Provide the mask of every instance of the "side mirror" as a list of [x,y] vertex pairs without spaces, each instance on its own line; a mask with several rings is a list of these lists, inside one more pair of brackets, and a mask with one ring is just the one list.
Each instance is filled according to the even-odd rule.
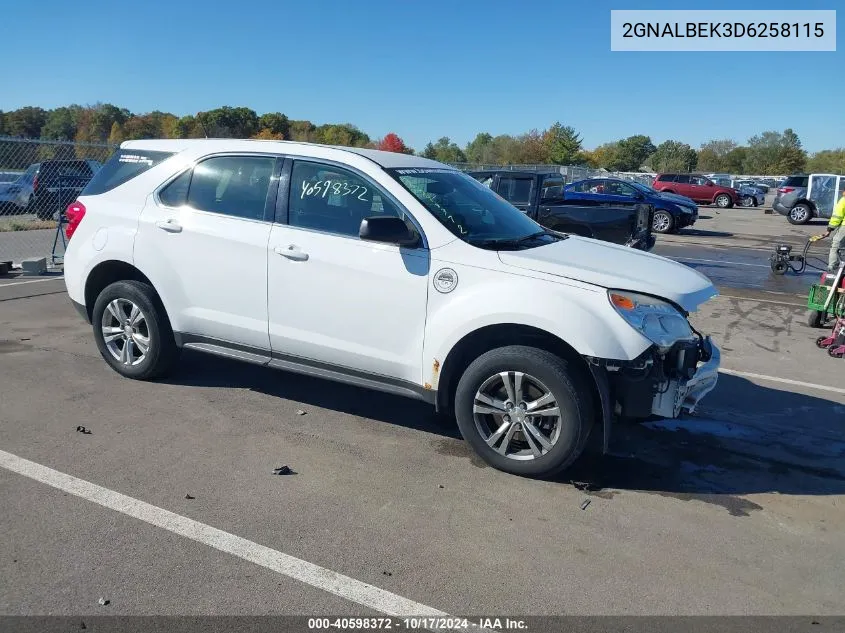
[[400,218],[393,216],[374,216],[362,219],[359,231],[359,236],[362,240],[399,245],[405,247],[416,247],[420,241],[419,235],[414,231]]
[[644,200],[645,198],[644,194],[641,192],[637,191],[634,195],[634,199],[639,200]]

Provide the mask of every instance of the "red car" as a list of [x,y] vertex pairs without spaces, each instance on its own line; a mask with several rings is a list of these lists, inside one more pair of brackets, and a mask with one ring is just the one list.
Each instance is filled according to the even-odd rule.
[[740,195],[735,189],[718,185],[706,177],[689,174],[677,174],[667,173],[657,175],[652,185],[655,190],[667,193],[673,193],[687,197],[700,204],[714,204],[721,208],[729,208],[739,203]]

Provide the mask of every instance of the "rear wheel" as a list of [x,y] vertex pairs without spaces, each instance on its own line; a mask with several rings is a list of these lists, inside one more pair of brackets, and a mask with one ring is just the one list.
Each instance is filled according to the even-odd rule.
[[730,208],[733,204],[731,199],[729,195],[725,194],[720,194],[715,197],[714,203],[720,208]]
[[106,287],[97,298],[92,313],[92,321],[96,343],[103,358],[115,371],[126,377],[141,380],[148,380],[162,377],[170,371],[178,357],[178,351],[170,324],[163,307],[151,285],[141,282],[128,280],[113,283]]
[[800,225],[806,224],[812,217],[812,211],[808,205],[804,203],[799,203],[791,208],[786,218],[791,224]]
[[654,213],[652,227],[653,232],[664,234],[673,232],[675,228],[675,221],[671,214],[663,210],[659,210]]
[[742,207],[751,207],[756,206],[755,199],[751,196],[742,196],[740,203]]
[[459,382],[455,396],[455,413],[459,428],[464,438],[485,461],[497,469],[524,476],[549,477],[568,467],[583,451],[593,423],[592,394],[581,374],[556,355],[536,348],[521,346],[510,346],[492,350],[480,356],[466,369]]

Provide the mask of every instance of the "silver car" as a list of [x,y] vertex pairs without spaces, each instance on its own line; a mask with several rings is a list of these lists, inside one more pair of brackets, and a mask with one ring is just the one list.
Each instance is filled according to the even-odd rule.
[[9,183],[0,184],[0,215],[14,215],[30,212],[33,197],[34,185],[34,178],[38,171],[41,163],[36,163],[31,165],[15,180]]

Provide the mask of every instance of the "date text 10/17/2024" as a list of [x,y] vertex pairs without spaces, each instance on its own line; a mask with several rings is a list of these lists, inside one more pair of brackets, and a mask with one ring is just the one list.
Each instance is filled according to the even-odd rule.
[[400,630],[444,630],[465,631],[480,630],[494,631],[517,630],[527,631],[528,627],[526,621],[520,619],[493,617],[468,618],[452,617],[409,617],[403,618],[381,617],[365,617],[321,618],[308,618],[308,630],[317,630],[342,629],[349,630],[395,629]]

